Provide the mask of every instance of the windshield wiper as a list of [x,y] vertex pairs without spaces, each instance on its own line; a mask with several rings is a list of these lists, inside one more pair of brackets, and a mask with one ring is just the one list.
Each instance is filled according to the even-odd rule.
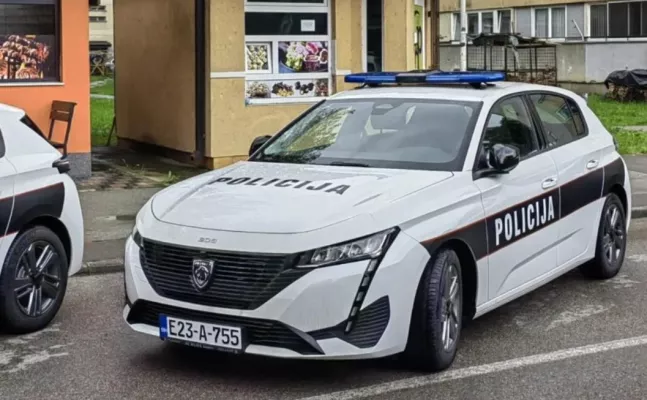
[[363,163],[346,162],[342,161],[335,161],[337,162],[332,162],[327,165],[335,166],[339,166],[358,167],[370,167],[370,165]]

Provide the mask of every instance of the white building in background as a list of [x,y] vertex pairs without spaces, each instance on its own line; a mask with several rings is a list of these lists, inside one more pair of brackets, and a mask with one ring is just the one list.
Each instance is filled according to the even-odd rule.
[[112,47],[114,42],[113,5],[113,0],[89,0],[90,9],[89,14],[89,23],[91,47],[95,47],[109,43]]
[[[468,35],[476,35],[480,33],[519,33],[524,36],[542,38],[559,43],[557,50],[557,62],[558,80],[562,82],[585,83],[602,82],[613,70],[647,68],[647,1],[613,1],[593,3],[563,0],[563,5],[552,0],[468,0]],[[459,46],[460,34],[460,23],[457,0],[441,0],[439,26],[440,48],[440,65],[442,69],[452,69],[460,66]]]

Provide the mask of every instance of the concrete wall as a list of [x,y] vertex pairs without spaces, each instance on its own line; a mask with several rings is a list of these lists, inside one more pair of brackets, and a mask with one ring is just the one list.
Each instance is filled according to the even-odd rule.
[[195,23],[193,2],[185,0],[114,0],[115,32],[115,55],[118,65],[116,80],[116,97],[115,110],[117,118],[117,136],[121,138],[162,146],[188,153],[195,151]]
[[586,80],[589,81],[603,82],[609,74],[615,70],[630,69],[643,69],[647,68],[647,42],[643,41],[642,42],[616,43],[589,43],[586,48]]

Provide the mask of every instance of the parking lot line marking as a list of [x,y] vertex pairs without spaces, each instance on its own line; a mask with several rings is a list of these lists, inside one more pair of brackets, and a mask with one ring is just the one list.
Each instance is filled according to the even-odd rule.
[[539,354],[482,365],[445,371],[437,374],[427,375],[359,388],[336,392],[304,398],[299,400],[346,400],[366,398],[392,392],[428,386],[444,382],[478,376],[547,363],[583,356],[639,346],[647,345],[647,335],[560,350],[547,353]]

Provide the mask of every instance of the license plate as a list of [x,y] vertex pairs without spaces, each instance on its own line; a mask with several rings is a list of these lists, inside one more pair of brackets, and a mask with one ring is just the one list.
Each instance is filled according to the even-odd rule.
[[237,352],[243,350],[243,333],[240,327],[206,323],[182,319],[164,315],[160,315],[159,319],[160,325],[160,338],[164,340],[176,341],[199,346],[220,349]]

